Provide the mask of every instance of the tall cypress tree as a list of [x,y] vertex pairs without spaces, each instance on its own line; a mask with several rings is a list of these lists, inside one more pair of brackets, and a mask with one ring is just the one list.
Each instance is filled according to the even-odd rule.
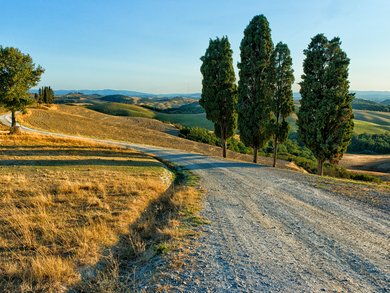
[[274,122],[271,126],[271,130],[274,143],[274,157],[273,166],[276,167],[277,151],[278,143],[284,142],[287,138],[289,127],[286,119],[294,110],[292,86],[294,79],[292,64],[292,59],[290,55],[290,51],[287,45],[280,42],[276,45],[273,56],[275,80],[275,93],[272,99],[272,110],[274,117]]
[[302,98],[300,102],[301,106],[298,115],[298,125],[300,138],[313,153],[318,161],[318,174],[323,175],[323,163],[327,160],[333,162],[337,162],[342,156],[350,142],[353,132],[353,116],[351,103],[355,95],[349,93],[348,68],[350,61],[346,54],[341,48],[341,42],[339,38],[334,38],[329,41],[323,34],[319,34],[312,38],[311,42],[306,50],[304,50],[305,59],[303,65],[304,74],[302,76],[301,89],[300,91]]
[[271,109],[271,100],[274,93],[272,53],[274,49],[268,21],[264,15],[260,15],[254,17],[244,31],[244,36],[240,45],[241,55],[241,61],[238,65],[239,70],[238,97],[238,111],[239,115],[238,120],[238,126],[241,140],[248,146],[254,147],[254,156],[253,161],[257,164],[258,149],[264,146],[270,137],[269,124],[272,120]]
[[227,37],[223,37],[220,39],[210,40],[209,45],[204,56],[201,57],[202,63],[201,68],[201,72],[203,76],[202,85],[202,95],[200,101],[201,106],[205,109],[207,119],[211,120],[214,124],[215,134],[220,138],[223,149],[223,157],[226,158],[226,153],[227,145],[226,140],[234,134],[237,126],[237,87],[235,83],[235,76],[232,61],[232,52],[230,44]]

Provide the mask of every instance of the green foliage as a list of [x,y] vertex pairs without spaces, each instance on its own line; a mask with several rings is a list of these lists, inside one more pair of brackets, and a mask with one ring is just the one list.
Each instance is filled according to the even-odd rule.
[[202,85],[202,95],[199,103],[205,110],[207,119],[213,122],[216,136],[220,138],[224,149],[223,156],[226,157],[226,139],[233,135],[237,127],[237,87],[235,83],[235,75],[233,67],[232,52],[227,36],[220,39],[210,40],[209,45],[204,56],[201,57],[202,63],[200,70],[203,76]]
[[[269,124],[272,120],[271,111],[271,101],[274,94],[273,69],[272,55],[274,48],[268,21],[264,15],[260,15],[254,17],[244,31],[244,36],[241,42],[240,48],[241,52],[241,61],[238,65],[239,71],[238,96],[238,113],[239,111],[238,126],[241,139],[247,146],[251,146],[256,150],[264,145],[270,139]],[[257,151],[253,160],[256,161]]]
[[54,101],[55,95],[54,97],[54,92],[50,86],[47,86],[39,88],[38,94],[34,96],[35,100],[40,104],[43,103],[48,104],[52,104]]
[[40,78],[44,71],[40,66],[36,67],[32,59],[29,55],[23,53],[16,48],[10,47],[0,47],[0,104],[12,112],[12,127],[16,127],[15,111],[25,111],[26,107],[34,101],[30,97],[28,90],[39,82]]
[[[304,146],[299,144],[297,140],[293,139],[286,139],[284,143],[280,144],[278,150],[278,156],[282,159],[287,161],[294,162],[297,166],[301,167],[310,173],[314,174],[318,172],[318,164],[316,158],[310,150]],[[324,174],[328,176],[348,179],[373,182],[379,183],[382,181],[376,177],[370,175],[351,172],[342,167],[328,163],[324,167]],[[180,130],[179,136],[191,140],[216,146],[220,146],[220,142],[213,132],[197,127],[192,128],[185,127]],[[252,148],[246,146],[238,139],[232,137],[227,140],[228,149],[237,152],[245,154],[249,154],[253,152]],[[272,145],[271,143],[261,151],[266,155],[272,153]]]
[[348,152],[352,153],[371,154],[390,154],[390,133],[385,134],[366,134],[354,135],[352,138],[351,143],[348,148]]
[[215,135],[215,134],[208,130],[203,128],[195,127],[191,128],[189,127],[185,127],[181,129],[180,128],[179,136],[187,139],[212,145],[218,146],[219,144],[219,140]]
[[352,103],[352,108],[358,110],[368,110],[373,111],[390,112],[390,105],[386,105],[385,103],[378,103],[376,102],[363,99],[360,99],[356,98]]
[[377,183],[381,183],[382,181],[377,177],[367,174],[355,173],[347,170],[343,167],[338,166],[331,164],[326,164],[325,167],[324,174],[331,177],[341,178],[355,180],[371,182]]
[[294,79],[292,64],[292,59],[287,45],[280,42],[276,46],[272,58],[274,63],[275,85],[275,93],[272,98],[271,109],[274,117],[270,125],[272,134],[274,138],[274,167],[276,164],[278,142],[284,142],[287,138],[289,129],[289,125],[286,120],[287,118],[294,110],[292,86]]
[[[179,130],[179,136],[187,139],[212,145],[217,146],[221,146],[221,143],[217,136],[212,132],[206,129],[197,127],[185,127]],[[245,146],[240,140],[233,137],[227,138],[227,149],[237,152],[241,153],[248,154],[252,153],[252,148]]]
[[340,47],[341,43],[339,38],[335,38],[329,41],[323,34],[317,34],[311,41],[308,47],[304,52],[306,57],[303,64],[303,72],[300,92],[302,97],[300,101],[301,106],[298,115],[298,119],[299,135],[307,147],[311,149],[319,163],[319,173],[322,173],[322,165],[325,160],[336,161],[340,159],[342,155],[346,150],[352,136],[353,130],[353,117],[351,103],[353,99],[353,95],[349,94],[348,67],[350,62],[346,54]]

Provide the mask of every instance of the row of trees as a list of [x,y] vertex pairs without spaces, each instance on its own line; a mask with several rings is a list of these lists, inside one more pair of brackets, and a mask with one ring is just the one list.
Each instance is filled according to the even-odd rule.
[[[226,157],[226,140],[234,134],[237,128],[244,144],[254,149],[253,162],[257,162],[258,151],[272,138],[274,147],[274,167],[276,164],[277,146],[287,138],[289,127],[286,119],[294,110],[291,86],[294,81],[291,56],[288,46],[280,42],[274,47],[268,22],[265,16],[261,15],[253,18],[245,30],[240,47],[239,79],[238,86],[236,86],[231,47],[227,37],[211,40],[202,61],[201,72],[203,76],[201,104],[205,109],[207,118],[213,121],[216,135],[221,139],[224,157]],[[349,60],[340,47],[341,43],[339,39],[335,38],[329,41],[324,35],[320,34],[314,37],[305,52],[304,71],[301,84],[301,105],[298,117],[299,135],[301,139],[317,158],[319,174],[321,174],[324,160],[336,161],[340,159],[351,139],[353,127],[351,102],[354,96],[349,93],[348,70]]]
[[50,86],[46,86],[39,88],[38,93],[34,94],[34,99],[35,99],[37,103],[41,104],[43,103],[48,104],[52,104],[54,101],[55,95],[54,97],[54,92]]
[[27,106],[33,102],[28,92],[30,88],[37,85],[44,70],[41,66],[36,66],[33,62],[32,58],[27,54],[23,54],[20,50],[12,47],[0,47],[0,105],[10,111],[11,111],[12,117],[11,132],[16,131],[16,112],[18,111],[25,112]]

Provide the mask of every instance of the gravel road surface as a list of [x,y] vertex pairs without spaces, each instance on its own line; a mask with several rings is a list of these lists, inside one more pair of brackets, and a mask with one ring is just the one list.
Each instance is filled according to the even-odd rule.
[[201,176],[201,184],[207,191],[205,198],[205,207],[202,213],[211,223],[204,227],[204,232],[189,257],[193,260],[185,270],[172,273],[172,281],[165,281],[178,291],[195,292],[390,292],[390,215],[389,210],[378,209],[362,202],[347,198],[313,186],[314,177],[286,170],[228,160],[224,160],[176,150],[168,150],[155,147],[121,143],[116,143],[144,152],[149,153],[182,166]]

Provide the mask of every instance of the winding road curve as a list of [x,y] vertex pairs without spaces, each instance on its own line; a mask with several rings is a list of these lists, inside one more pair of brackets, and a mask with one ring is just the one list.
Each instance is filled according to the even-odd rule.
[[[177,273],[181,280],[177,285],[178,291],[223,292],[341,292],[390,292],[390,218],[389,211],[378,209],[361,202],[346,198],[314,187],[307,182],[314,177],[295,172],[235,161],[221,159],[170,149],[104,140],[94,140],[131,148],[154,155],[182,166],[201,176],[203,185],[207,192],[203,214],[212,223],[204,228],[205,232],[199,241],[199,245],[191,252],[191,258],[196,260],[193,268]],[[25,130],[48,134],[48,132],[24,128]],[[7,116],[1,116],[0,121],[7,123]],[[76,137],[71,135],[51,134],[66,137]]]

